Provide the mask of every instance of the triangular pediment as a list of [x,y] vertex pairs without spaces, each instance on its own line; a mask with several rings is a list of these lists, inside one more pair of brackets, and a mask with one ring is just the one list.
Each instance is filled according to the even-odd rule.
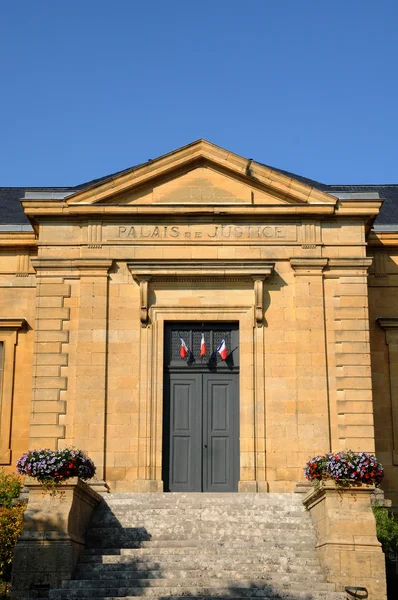
[[297,204],[303,205],[314,204],[335,205],[336,198],[270,168],[227,151],[204,140],[200,140],[161,157],[125,171],[69,196],[67,200],[67,205],[109,205],[113,206],[140,205],[217,205],[256,204],[260,205]]

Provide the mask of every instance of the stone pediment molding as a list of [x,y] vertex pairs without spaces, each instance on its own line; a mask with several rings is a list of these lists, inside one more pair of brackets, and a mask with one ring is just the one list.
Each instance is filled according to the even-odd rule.
[[247,210],[268,206],[275,211],[286,209],[308,212],[310,208],[315,212],[333,213],[337,205],[337,198],[259,163],[228,151],[204,140],[200,140],[136,167],[131,168],[62,198],[47,197],[44,193],[42,200],[37,194],[26,195],[23,204],[26,213],[31,216],[41,214],[73,214],[96,213],[121,214],[125,212],[134,213],[139,207],[139,212],[152,211],[170,211],[170,206],[174,207],[173,211],[178,211],[178,207],[197,211],[199,207],[208,210],[212,207],[240,212],[244,206]]
[[81,203],[88,204],[106,201],[111,198],[116,198],[127,191],[148,185],[155,185],[160,181],[172,177],[172,178],[200,167],[213,168],[216,172],[225,174],[246,183],[254,189],[262,189],[274,196],[275,201],[290,203],[317,203],[335,205],[338,199],[252,160],[247,159],[201,139],[190,144],[142,165],[129,169],[114,177],[69,196],[66,202],[68,205]]
[[263,282],[273,273],[275,263],[249,260],[196,260],[140,260],[126,263],[133,277],[140,284],[140,319],[143,326],[147,325],[149,317],[149,284],[150,280],[187,281],[205,281],[221,279],[226,280],[235,280],[244,279],[253,281],[255,298],[255,315],[257,326],[262,326],[264,314],[263,289]]

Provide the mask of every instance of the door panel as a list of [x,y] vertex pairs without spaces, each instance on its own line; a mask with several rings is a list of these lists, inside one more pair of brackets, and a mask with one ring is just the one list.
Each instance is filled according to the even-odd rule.
[[205,453],[204,458],[203,491],[237,491],[239,472],[238,464],[239,452],[237,385],[238,381],[237,375],[211,375],[203,374],[203,405],[204,419],[203,436]]
[[[163,477],[166,490],[186,492],[208,491],[219,492],[237,491],[239,476],[239,331],[236,324],[219,323],[206,323],[199,326],[193,323],[175,323],[165,326],[164,403],[163,426]],[[181,337],[188,346],[192,360],[181,360],[180,355]],[[222,339],[226,340],[228,356],[224,362],[217,352],[218,346]],[[200,357],[202,334],[205,340],[206,352],[205,357]]]
[[170,491],[201,491],[201,439],[202,421],[201,406],[197,399],[202,397],[202,385],[201,374],[169,374],[169,425],[170,429],[169,436],[169,485]]

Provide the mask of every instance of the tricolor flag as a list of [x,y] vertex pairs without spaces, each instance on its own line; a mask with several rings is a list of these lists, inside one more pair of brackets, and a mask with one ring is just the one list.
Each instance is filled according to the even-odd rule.
[[226,360],[227,356],[227,351],[226,347],[225,338],[224,338],[219,345],[217,349],[217,351],[220,355],[222,359],[222,360]]
[[201,358],[206,355],[207,350],[206,347],[205,338],[203,332],[202,334],[201,342],[200,353],[200,358]]
[[181,341],[180,350],[180,356],[183,360],[188,355],[189,351],[189,350],[185,342],[181,336],[179,336]]

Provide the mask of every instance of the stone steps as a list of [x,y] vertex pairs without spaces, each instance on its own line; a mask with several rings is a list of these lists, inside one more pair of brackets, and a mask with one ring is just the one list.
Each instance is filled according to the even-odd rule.
[[[240,498],[236,498],[237,494],[218,494],[214,493],[204,494],[181,494],[174,493],[168,494],[169,498],[154,498],[150,496],[162,496],[162,494],[108,494],[105,500],[107,505],[113,510],[122,507],[127,507],[131,510],[162,510],[175,508],[193,510],[203,509],[220,510],[231,507],[235,510],[242,508],[246,510],[251,510],[256,509],[261,506],[268,510],[277,510],[304,511],[301,501],[301,494],[272,494],[273,499],[268,499],[271,494],[238,494]],[[287,506],[286,501],[287,495],[290,497]]]
[[167,598],[182,599],[187,597],[200,599],[265,598],[269,600],[345,600],[345,594],[336,592],[334,585],[326,582],[315,552],[315,534],[309,516],[303,508],[300,495],[290,494],[119,494],[107,496],[94,513],[86,538],[86,545],[73,580],[63,582],[62,588],[50,591],[50,600],[96,599],[107,600],[143,596],[155,599]]
[[[89,586],[89,581],[79,581],[74,583],[81,583],[83,587],[67,587],[51,592],[49,597],[53,600],[57,599],[88,598],[104,598],[113,597],[122,598],[129,596],[161,597],[190,596],[208,596],[212,597],[233,595],[242,598],[259,598],[280,597],[283,593],[288,594],[290,598],[297,597],[298,591],[308,595],[308,583],[303,585],[299,582],[294,582],[290,584],[271,584],[254,582],[250,580],[244,581],[220,581],[218,587],[212,580],[212,585],[206,586],[195,585],[197,581],[188,585],[184,582],[178,581],[180,585],[170,586],[155,586],[151,587],[139,586],[134,581],[134,586],[110,587],[108,581],[106,586]],[[314,597],[314,593],[321,592],[333,593],[334,589],[333,584],[324,583],[317,585],[310,585],[311,593],[310,599]],[[345,599],[345,595],[339,594],[339,600]],[[329,595],[323,596],[329,600]]]
[[268,586],[263,588],[251,587],[239,587],[235,585],[231,588],[197,587],[190,586],[186,589],[181,587],[164,588],[160,587],[154,588],[126,587],[120,588],[66,589],[54,590],[49,593],[50,600],[72,600],[84,598],[105,598],[109,600],[113,598],[135,598],[139,596],[158,598],[172,597],[218,598],[265,598],[293,600],[332,600],[346,600],[346,594],[333,592],[330,588],[321,590],[310,587],[311,591],[309,596],[308,584],[305,589],[292,586]]
[[93,518],[92,523],[94,525],[103,523],[104,524],[122,523],[126,526],[131,525],[139,525],[144,522],[147,526],[150,523],[158,523],[160,519],[173,519],[177,523],[185,523],[187,520],[198,521],[202,523],[215,523],[221,518],[227,523],[272,523],[277,522],[289,524],[301,523],[303,514],[299,512],[294,513],[285,511],[272,511],[254,508],[244,514],[240,514],[239,511],[216,511],[212,512],[199,509],[192,511],[185,510],[180,512],[176,509],[164,511],[159,510],[153,511],[149,514],[145,514],[145,511],[136,512],[132,511],[103,511],[96,513]]
[[[63,581],[62,589],[98,589],[109,588],[118,589],[125,587],[143,588],[149,592],[154,588],[160,588],[163,590],[184,587],[189,583],[190,588],[203,588],[242,589],[244,588],[260,590],[264,589],[268,590],[271,586],[276,589],[285,588],[302,589],[304,580],[304,589],[307,589],[308,583],[304,578],[299,578],[294,574],[285,574],[284,577],[277,573],[273,579],[270,575],[265,582],[262,577],[258,579],[254,578],[244,579],[230,578],[232,579],[209,577],[191,577],[187,583],[186,578],[178,577],[174,579],[165,578],[147,579],[121,578],[119,574],[110,581],[107,579],[92,579]],[[320,582],[314,582],[312,588],[319,591],[329,590],[334,591],[334,585],[330,583]]]
[[132,570],[139,571],[162,571],[185,568],[200,570],[216,569],[226,571],[233,569],[248,570],[267,572],[300,572],[312,573],[317,572],[320,568],[317,560],[312,558],[289,560],[277,556],[271,557],[267,556],[267,561],[258,557],[246,558],[242,556],[238,558],[229,557],[218,558],[212,557],[207,561],[202,557],[196,561],[193,557],[182,556],[167,558],[162,557],[158,560],[144,561],[129,557],[121,557],[121,560],[115,560],[120,557],[107,556],[95,561],[80,561],[77,573]]
[[162,526],[153,527],[149,526],[126,527],[92,528],[90,531],[87,539],[93,539],[100,538],[109,540],[120,536],[143,541],[170,539],[192,539],[196,535],[200,534],[201,541],[209,538],[213,540],[215,536],[215,531],[217,532],[217,538],[220,542],[225,537],[244,540],[247,538],[251,539],[266,536],[270,539],[277,537],[278,539],[285,538],[290,539],[292,535],[299,534],[302,539],[313,539],[313,533],[306,528],[291,527],[287,528],[273,527],[268,527],[268,525],[261,524],[254,527],[234,527],[232,532],[226,527],[217,527],[216,531],[214,526],[200,526],[192,524],[183,526],[171,523],[167,523]]
[[[102,580],[106,581],[110,580],[122,582],[128,580],[183,580],[189,578],[191,584],[194,579],[200,580],[207,579],[218,579],[224,577],[231,579],[245,580],[249,574],[251,580],[284,581],[290,581],[293,575],[295,581],[307,581],[308,577],[308,572],[302,574],[302,570],[296,569],[292,570],[285,567],[280,567],[279,571],[274,568],[266,566],[262,569],[255,569],[252,564],[245,567],[236,565],[236,568],[211,569],[210,566],[206,569],[201,568],[182,570],[184,569],[167,569],[167,568],[147,570],[137,570],[133,569],[117,570],[111,569],[106,571],[98,569],[90,572],[84,571],[78,571],[76,575],[76,579],[89,581],[94,580]],[[320,567],[316,567],[310,570],[311,574],[322,574]]]
[[[194,600],[210,600],[213,598],[220,600],[237,600],[246,597],[258,597],[267,598],[267,600],[347,600],[346,594],[339,592],[311,591],[310,596],[308,591],[295,591],[293,595],[291,591],[282,591],[276,592],[270,591],[266,594],[252,596],[238,595],[241,590],[233,590],[233,593],[229,595],[222,595],[222,590],[217,591],[221,593],[216,593],[198,595],[188,592],[183,595],[172,595],[173,600],[184,600],[188,597]],[[76,600],[80,598],[85,598],[85,600],[95,600],[100,597],[103,600],[120,600],[121,597],[127,600],[136,600],[137,596],[124,594],[117,596],[104,596],[96,595],[92,596],[82,595],[79,591],[75,594],[68,590],[52,590],[49,596],[50,600]],[[166,596],[162,595],[160,596],[151,596],[152,600],[163,600]]]
[[80,558],[81,563],[91,563],[108,562],[119,563],[135,561],[143,561],[148,558],[160,561],[168,560],[200,561],[200,565],[207,560],[213,561],[223,559],[228,562],[235,560],[245,560],[252,561],[265,560],[269,561],[276,560],[294,562],[313,560],[318,563],[313,548],[306,549],[299,548],[291,541],[291,545],[269,544],[261,546],[264,551],[259,552],[258,545],[242,548],[241,544],[237,547],[208,545],[202,547],[199,554],[197,546],[188,546],[173,547],[171,552],[170,546],[151,548],[150,545],[146,547],[113,549],[105,548],[87,549]]
[[[221,538],[216,542],[212,541],[211,536],[202,539],[200,548],[224,548],[227,544],[230,549],[247,549],[251,548],[260,550],[265,553],[269,546],[280,549],[284,546],[299,551],[303,549],[310,549],[314,547],[313,540],[309,538],[303,540],[297,539],[284,539],[280,536],[275,535],[264,539],[259,536],[249,537],[245,539],[228,539],[228,537]],[[126,535],[125,537],[119,536],[112,537],[111,539],[97,538],[90,537],[88,541],[97,544],[99,548],[106,548],[111,541],[121,549],[143,549],[148,548],[155,549],[166,548],[169,550],[177,548],[191,548],[197,552],[199,548],[198,544],[191,540],[183,538],[179,539],[171,539],[167,535],[163,539],[145,540],[134,538],[134,533],[132,536]]]

